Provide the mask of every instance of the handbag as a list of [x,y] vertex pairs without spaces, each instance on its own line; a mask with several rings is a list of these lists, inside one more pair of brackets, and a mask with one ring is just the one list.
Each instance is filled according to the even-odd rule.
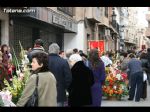
[[25,105],[25,107],[38,107],[38,82],[39,78],[38,74],[36,74],[37,76],[36,81],[36,85],[35,89],[33,93],[30,97],[29,99]]

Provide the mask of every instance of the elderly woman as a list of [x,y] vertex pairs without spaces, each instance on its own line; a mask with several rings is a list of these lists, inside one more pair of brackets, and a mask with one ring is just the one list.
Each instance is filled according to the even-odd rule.
[[24,90],[22,95],[17,104],[17,106],[25,106],[25,105],[34,91],[35,90],[37,74],[39,76],[38,85],[38,96],[39,94],[38,101],[38,106],[57,106],[57,95],[56,84],[56,80],[53,74],[49,71],[48,66],[48,57],[46,53],[39,52],[32,55],[32,64],[31,62],[33,72],[29,78],[27,82]]
[[86,67],[82,60],[82,57],[78,54],[74,54],[72,55],[71,55],[69,59],[71,63],[72,67],[71,69],[72,75],[72,82],[69,88],[68,93],[69,91],[69,95],[68,102],[69,106],[90,106],[92,103],[91,88],[94,82],[94,80],[92,72],[88,67]]

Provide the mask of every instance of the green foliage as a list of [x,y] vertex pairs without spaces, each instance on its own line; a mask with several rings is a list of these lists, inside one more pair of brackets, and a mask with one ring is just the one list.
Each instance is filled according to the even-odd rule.
[[9,90],[11,92],[12,96],[12,102],[14,102],[16,104],[21,96],[23,91],[25,87],[26,81],[27,81],[29,77],[30,71],[27,69],[28,70],[24,71],[24,76],[23,80],[22,80],[16,76],[13,77],[12,82],[10,85],[7,80],[4,80],[4,82],[7,87],[3,89],[5,90]]

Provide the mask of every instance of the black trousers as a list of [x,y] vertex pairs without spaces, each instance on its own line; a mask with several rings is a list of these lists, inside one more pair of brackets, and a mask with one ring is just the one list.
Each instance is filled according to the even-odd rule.
[[[129,91],[129,97],[130,99],[134,99],[134,94],[135,96],[135,101],[140,101],[141,96],[143,87],[143,72],[138,72],[130,75],[132,76],[130,77],[131,79],[131,87]],[[136,89],[136,93],[135,95],[135,91]]]

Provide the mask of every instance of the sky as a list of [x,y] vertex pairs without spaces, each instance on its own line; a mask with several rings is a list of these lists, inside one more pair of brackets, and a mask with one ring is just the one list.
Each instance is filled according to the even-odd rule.
[[139,25],[143,25],[143,27],[148,27],[148,23],[146,19],[146,15],[148,12],[148,7],[138,7],[138,21]]

